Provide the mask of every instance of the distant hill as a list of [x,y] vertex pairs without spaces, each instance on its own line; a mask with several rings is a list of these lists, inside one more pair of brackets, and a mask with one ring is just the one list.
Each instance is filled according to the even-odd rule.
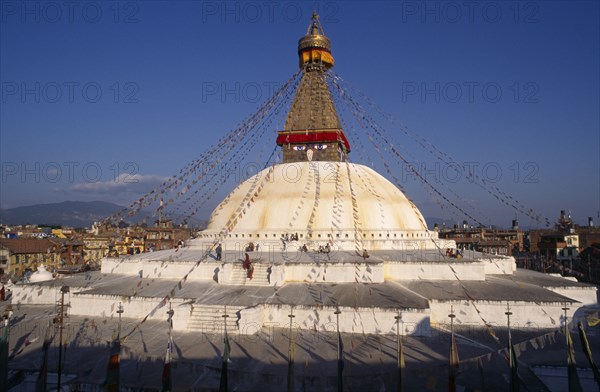
[[56,226],[87,227],[91,226],[93,222],[98,221],[124,208],[114,203],[99,201],[86,202],[72,201],[66,201],[59,203],[41,204],[0,210],[0,221],[4,224],[14,225],[31,224],[44,224]]
[[[77,201],[67,201],[59,203],[43,204],[19,207],[10,209],[0,209],[0,224],[17,225],[31,224],[55,226],[68,226],[76,228],[85,227],[91,227],[93,222],[97,222],[125,208],[114,203],[99,201],[83,202]],[[143,220],[153,223],[156,217],[147,211],[141,211],[133,218],[124,219],[129,223],[137,223]],[[194,217],[188,221],[191,227],[205,228],[207,222],[199,217]],[[175,214],[177,215],[166,217],[172,219],[175,223],[179,223],[184,220],[184,216]]]

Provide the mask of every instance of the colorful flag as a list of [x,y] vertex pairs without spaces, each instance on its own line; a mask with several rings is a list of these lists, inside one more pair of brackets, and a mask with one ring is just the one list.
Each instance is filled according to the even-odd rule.
[[47,388],[47,375],[48,365],[47,361],[48,355],[48,350],[50,345],[52,341],[52,337],[45,339],[43,345],[43,359],[38,376],[36,382],[36,386],[35,388],[36,392],[46,392]]
[[343,372],[344,368],[343,353],[344,352],[343,343],[340,332],[338,330],[338,349],[337,372],[337,386],[338,392],[342,392],[343,390]]
[[485,385],[484,371],[483,366],[483,362],[481,357],[480,356],[477,360],[477,363],[480,375],[481,383],[480,387],[482,392],[486,390]]
[[397,390],[398,392],[402,392],[403,390],[403,370],[405,367],[405,362],[404,358],[403,349],[402,339],[400,336],[398,339],[397,347],[398,369],[398,379]]
[[599,324],[600,324],[600,318],[598,317],[598,313],[596,313],[595,316],[591,315],[587,316],[586,319],[590,327],[593,327]]
[[583,392],[578,376],[577,371],[575,364],[576,364],[574,356],[573,344],[571,336],[567,326],[565,330],[567,337],[568,377],[568,392]]
[[451,341],[449,361],[449,379],[448,388],[449,392],[456,392],[456,379],[458,371],[459,364],[459,360],[457,348],[454,333],[451,333]]
[[582,347],[592,370],[594,375],[594,378],[598,385],[600,390],[600,372],[598,368],[593,359],[592,354],[586,334],[581,321],[578,324],[579,334]]
[[509,360],[511,375],[510,385],[511,387],[511,392],[518,392],[520,389],[520,384],[518,374],[518,365],[515,350],[514,352],[514,347],[512,344],[512,340],[509,334]]
[[162,392],[170,392],[172,389],[171,371],[172,349],[172,339],[170,336],[169,338],[162,375]]
[[219,392],[228,392],[228,363],[231,349],[227,333],[225,331],[224,342],[224,350],[222,360],[222,365]]
[[8,391],[8,353],[9,325],[10,319],[6,320],[2,320],[2,333],[0,336],[0,390]]
[[106,392],[119,392],[120,386],[120,365],[119,361],[120,349],[120,340],[118,336],[111,344],[109,361],[107,368],[107,374],[104,386]]
[[287,387],[288,392],[294,392],[295,388],[294,381],[295,383],[294,370],[295,345],[293,336],[290,330],[290,343],[288,359],[288,380],[287,378],[288,385],[288,389]]

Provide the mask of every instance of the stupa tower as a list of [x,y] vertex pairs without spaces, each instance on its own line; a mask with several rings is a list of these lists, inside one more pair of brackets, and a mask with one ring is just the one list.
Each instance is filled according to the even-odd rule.
[[[259,244],[261,249],[268,249],[288,251],[303,244],[312,249],[329,244],[330,248],[363,254],[364,249],[373,250],[405,249],[409,245],[419,249],[437,249],[446,246],[435,233],[427,230],[425,220],[417,208],[396,186],[369,167],[349,162],[350,146],[344,132],[327,82],[329,69],[334,65],[330,42],[321,25],[317,14],[313,13],[307,32],[298,42],[298,51],[301,76],[283,130],[278,132],[276,143],[283,149],[283,162],[265,169],[242,183],[224,199],[214,211],[205,230],[198,234],[198,242],[219,238],[226,250],[238,247],[245,248],[247,243]],[[283,241],[291,233],[299,238],[293,245]]]
[[331,42],[325,34],[317,14],[313,13],[306,35],[300,39],[298,45],[299,65],[303,72],[302,77],[285,124],[283,131],[278,132],[277,144],[283,148],[283,163],[310,161],[345,161],[347,154],[350,150],[350,146],[342,129],[339,118],[328,87],[325,74],[329,68],[333,67],[334,61],[331,51]]

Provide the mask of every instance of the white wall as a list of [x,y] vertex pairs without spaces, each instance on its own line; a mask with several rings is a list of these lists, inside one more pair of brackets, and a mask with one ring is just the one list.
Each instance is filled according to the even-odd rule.
[[513,256],[509,256],[483,255],[477,258],[477,259],[485,264],[485,274],[492,275],[512,275],[516,269],[516,262]]
[[[473,305],[470,301],[448,301],[430,300],[431,324],[449,324],[450,320],[448,316],[453,305],[455,317],[454,324],[485,326],[483,319],[493,326],[505,328],[507,324],[507,318],[505,314],[508,303],[499,301],[475,301]],[[510,301],[511,325],[517,328],[556,328],[560,326],[564,316],[564,303],[556,303],[515,302]],[[570,319],[575,312],[578,305],[569,305],[570,309],[567,314]]]
[[477,262],[459,262],[455,263],[450,261],[446,262],[385,262],[385,279],[396,280],[456,280],[456,276],[462,280],[485,280],[485,264]]
[[352,283],[356,282],[365,283],[380,283],[384,281],[383,267],[383,263],[323,263],[317,264],[298,263],[294,264],[288,264],[284,266],[285,270],[285,281],[290,282],[321,282]]
[[575,300],[581,302],[581,305],[598,305],[598,296],[597,287],[593,286],[594,287],[543,287],[558,294],[559,294]]
[[[181,279],[193,269],[187,280],[212,280],[221,263],[213,260],[204,261],[194,268],[195,262],[191,261],[158,261],[140,257],[135,259],[119,258],[103,258],[101,272],[107,274],[112,273],[136,276],[141,270],[144,278]],[[148,253],[150,258],[152,253]]]
[[[391,334],[396,334],[396,318],[398,314],[396,309],[374,308],[364,308],[340,307],[339,323],[340,331],[348,333]],[[322,307],[294,307],[293,328],[322,331],[335,332],[337,327],[335,311],[335,307],[326,306]],[[430,332],[429,323],[429,311],[414,310],[408,311],[404,310],[402,314],[402,335],[428,336]],[[290,306],[274,306],[268,305],[266,309],[265,320],[269,320],[270,326],[285,328],[289,326]]]

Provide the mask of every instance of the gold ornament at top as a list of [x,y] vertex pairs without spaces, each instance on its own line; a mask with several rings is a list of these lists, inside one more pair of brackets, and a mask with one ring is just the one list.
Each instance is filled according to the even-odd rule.
[[309,24],[306,35],[300,39],[298,45],[299,63],[301,68],[307,67],[308,70],[310,65],[322,65],[326,68],[331,68],[334,64],[334,60],[331,54],[331,41],[326,37],[317,13],[313,12],[310,24]]

